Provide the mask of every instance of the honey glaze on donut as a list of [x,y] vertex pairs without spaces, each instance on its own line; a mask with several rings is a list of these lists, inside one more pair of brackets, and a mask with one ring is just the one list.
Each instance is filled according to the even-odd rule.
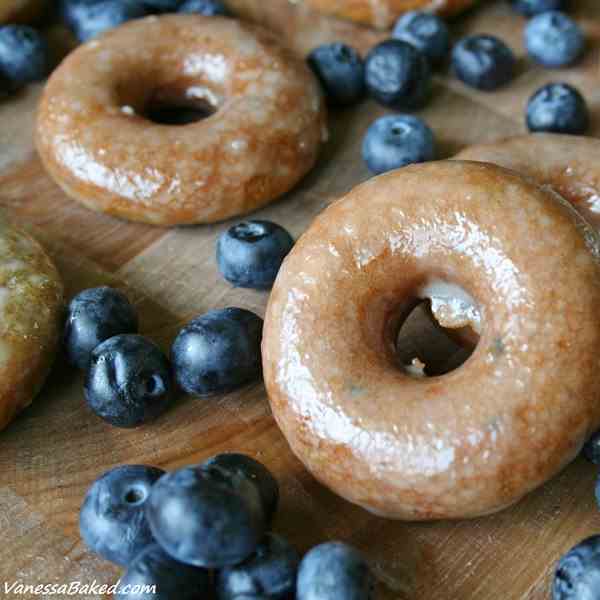
[[[514,173],[492,165],[455,161],[410,166],[375,178],[358,187],[319,216],[285,260],[272,291],[265,320],[263,344],[264,379],[275,418],[295,453],[318,479],[345,498],[383,516],[411,520],[475,517],[507,507],[555,474],[577,454],[588,435],[600,424],[600,375],[598,349],[600,342],[600,281],[598,236],[563,199]],[[455,285],[465,293],[456,300],[469,321],[479,322],[481,337],[473,353],[460,367],[440,377],[413,377],[398,365],[395,342],[399,327],[419,298],[428,293],[448,301]],[[460,327],[465,318],[449,324]]]
[[43,382],[55,356],[59,334],[63,294],[62,282],[54,266],[39,244],[27,235],[10,227],[0,220],[0,429],[4,428],[16,414],[30,404]]
[[[318,84],[307,66],[263,29],[230,19],[195,15],[169,15],[135,20],[78,48],[66,58],[48,81],[38,113],[37,146],[46,169],[67,194],[91,208],[128,219],[163,225],[214,222],[254,210],[287,192],[315,163],[320,145],[326,136],[325,108]],[[212,114],[197,122],[184,125],[167,125],[150,121],[144,114],[155,104],[165,103],[209,107]]]
[[496,142],[468,147],[457,155],[458,159],[493,163],[516,171],[535,180],[544,185],[548,185],[570,202],[584,218],[598,230],[600,229],[600,140],[588,137],[546,133],[538,133],[513,137]]

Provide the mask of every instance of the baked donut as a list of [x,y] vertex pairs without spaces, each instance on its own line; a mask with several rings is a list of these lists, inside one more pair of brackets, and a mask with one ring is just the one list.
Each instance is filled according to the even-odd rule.
[[452,16],[473,5],[476,0],[305,0],[311,7],[323,13],[366,24],[382,29],[389,28],[398,18],[401,14],[413,10],[423,10],[437,13],[444,16]]
[[28,22],[36,18],[41,14],[46,2],[45,0],[0,0],[0,23]]
[[9,226],[0,219],[0,331],[0,429],[4,428],[16,414],[31,403],[44,381],[55,356],[59,337],[63,292],[61,280],[54,265],[39,244],[27,235]]
[[[600,425],[600,310],[599,237],[563,199],[515,173],[493,165],[456,161],[441,161],[411,166],[371,179],[325,210],[302,236],[284,262],[270,296],[264,325],[263,354],[264,378],[274,416],[296,455],[318,479],[343,497],[381,516],[411,520],[473,517],[503,509],[551,477],[577,455],[588,435]],[[446,325],[477,324],[481,337],[472,355],[458,369],[437,377],[414,377],[396,363],[395,340],[400,326],[419,298],[439,298],[458,313]]]
[[572,203],[581,215],[597,229],[600,229],[600,169],[597,164],[600,153],[600,140],[588,137],[546,133],[537,133],[508,138],[497,142],[468,147],[456,156],[460,159],[494,163],[533,178],[541,184],[548,185]]
[[[164,225],[214,222],[255,210],[287,192],[314,165],[321,144],[326,135],[326,118],[324,104],[318,83],[306,65],[272,35],[261,28],[230,19],[187,14],[145,18],[132,21],[76,49],[55,71],[46,86],[38,112],[37,147],[46,169],[67,194],[91,208],[131,220]],[[215,112],[203,120],[183,125],[167,125],[151,121],[143,115],[155,104],[208,107]]]

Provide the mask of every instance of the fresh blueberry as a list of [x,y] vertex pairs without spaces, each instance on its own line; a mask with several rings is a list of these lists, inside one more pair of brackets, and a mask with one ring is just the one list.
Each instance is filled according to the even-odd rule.
[[212,586],[209,572],[202,568],[184,564],[175,560],[156,544],[152,544],[145,549],[128,567],[124,575],[120,580],[115,594],[115,598],[125,598],[129,600],[207,600],[212,597]]
[[180,6],[178,10],[179,13],[196,13],[207,16],[227,16],[229,12],[221,0],[185,0]]
[[583,453],[586,459],[592,463],[600,466],[600,430],[597,431],[588,439],[583,448]]
[[72,299],[68,307],[64,336],[64,342],[68,360],[74,365],[81,369],[87,369],[92,351],[102,342],[116,335],[124,333],[136,333],[138,329],[138,321],[136,313],[125,295],[117,289],[104,286],[82,291]]
[[404,109],[417,108],[425,104],[430,92],[431,84],[431,74],[428,60],[423,53],[410,44],[400,40],[387,40],[373,47],[365,59],[365,78],[367,90],[372,97],[383,105],[398,109]]
[[219,237],[217,244],[217,263],[220,271],[224,278],[236,287],[263,289],[269,289],[273,284],[282,262],[291,249],[294,243],[293,239],[285,229],[275,223],[259,220],[252,220],[242,222],[230,228]]
[[180,6],[183,0],[137,0],[144,6],[145,10],[149,13],[167,13],[176,12]]
[[596,535],[586,539],[574,547],[559,560],[555,573],[552,588],[552,600],[598,600],[600,596],[600,536]]
[[173,344],[171,354],[176,380],[181,389],[190,394],[204,396],[228,392],[259,378],[261,373],[261,359],[260,348],[263,322],[261,318],[249,311],[238,308],[227,308],[220,310],[212,310],[193,320],[180,331]]
[[101,344],[93,351],[85,383],[85,396],[88,404],[95,413],[109,423],[119,427],[135,427],[154,419],[164,412],[170,404],[173,396],[171,371],[168,359],[154,343],[144,337],[133,334],[123,334],[110,338]]
[[140,465],[123,465],[107,472],[97,479],[87,491],[80,512],[79,524],[81,537],[90,549],[106,559],[121,565],[128,565],[141,550],[154,541],[145,514],[145,502],[149,496],[151,487],[164,473],[163,469]]
[[63,0],[62,13],[65,21],[73,31],[79,41],[84,42],[89,40],[108,30],[112,29],[130,20],[143,17],[148,14],[147,8],[138,0]]
[[473,35],[462,39],[454,47],[452,51],[452,61],[453,69],[457,77],[467,85],[481,90],[488,91],[496,89],[509,82],[514,76],[516,62],[513,52],[502,40],[490,35]]
[[565,83],[550,83],[537,90],[529,100],[526,111],[526,123],[531,132],[551,132],[569,134],[582,134],[587,130],[589,122],[589,114],[585,100],[578,90]]
[[297,585],[297,600],[338,600],[342,598],[346,600],[368,600],[372,599],[374,581],[368,565],[360,553],[352,547],[340,542],[328,542],[315,547],[304,556],[299,567]]
[[220,568],[240,563],[253,553],[265,532],[265,522],[261,499],[257,488],[243,475],[237,476],[218,467],[201,465],[187,467],[165,475],[159,479],[153,487],[146,508],[147,518],[156,541],[176,560],[196,566],[211,568]]
[[19,25],[0,26],[0,74],[16,86],[25,84],[43,79],[49,72],[49,49],[44,37],[37,31],[29,26]]
[[417,117],[409,115],[387,115],[376,120],[368,129],[362,144],[362,155],[370,171],[377,174],[399,168],[412,163],[422,162],[433,160],[435,155],[435,147],[434,136],[431,130],[423,120]]
[[566,0],[511,0],[511,4],[514,10],[528,17],[554,10],[561,10],[567,4]]
[[562,12],[550,11],[539,15],[531,19],[525,29],[524,37],[525,45],[530,56],[541,65],[553,68],[571,65],[581,56],[585,43],[584,35],[578,24]]
[[218,572],[216,578],[217,600],[237,600],[241,597],[257,598],[257,596],[271,600],[287,600],[293,596],[295,590],[297,569],[300,561],[299,553],[282,537],[274,534],[268,533],[256,549],[255,553],[240,564],[225,568]]
[[432,63],[438,63],[447,56],[450,46],[450,34],[447,26],[441,18],[431,13],[419,11],[411,11],[406,13],[398,19],[392,33],[393,38],[404,41],[412,45],[425,54]]
[[245,477],[257,487],[262,503],[264,510],[266,522],[271,522],[276,512],[279,500],[279,487],[276,480],[268,469],[261,463],[246,455],[237,453],[224,453],[214,456],[203,463],[205,467],[212,468],[219,468],[226,472],[230,472],[236,477]]
[[322,45],[314,49],[308,56],[308,63],[321,83],[328,101],[334,105],[349,105],[357,102],[363,97],[365,89],[365,72],[364,63],[358,52],[353,48],[345,44],[337,42]]

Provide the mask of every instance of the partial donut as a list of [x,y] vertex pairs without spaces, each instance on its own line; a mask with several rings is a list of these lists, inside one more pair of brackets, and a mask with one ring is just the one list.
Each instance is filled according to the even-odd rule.
[[[326,114],[319,86],[308,67],[266,30],[230,19],[187,14],[145,18],[131,22],[81,46],[68,56],[53,74],[46,87],[38,112],[37,147],[46,169],[67,194],[90,208],[131,220],[167,225],[214,222],[255,210],[286,193],[313,167],[326,132]],[[205,119],[184,125],[167,125],[151,121],[144,116],[154,106],[201,107],[212,113]]]
[[[263,352],[264,378],[274,416],[295,453],[318,479],[345,498],[383,516],[411,520],[473,517],[503,509],[554,475],[578,453],[588,435],[600,425],[600,310],[599,236],[560,197],[507,170],[492,165],[455,161],[442,161],[406,167],[369,180],[324,211],[298,241],[281,268],[270,297],[264,325]],[[438,377],[412,376],[398,364],[395,342],[399,327],[420,298],[455,297],[464,315],[446,322],[455,328],[469,321],[479,324],[481,338],[471,357],[454,371]]]
[[19,412],[30,404],[45,380],[56,353],[59,336],[63,295],[61,279],[54,265],[39,244],[29,236],[0,221],[0,429],[4,428]]
[[546,133],[538,133],[513,137],[496,142],[468,147],[457,155],[456,159],[479,161],[497,164],[516,171],[535,180],[544,185],[548,185],[569,201],[586,220],[600,231],[600,167],[597,162],[600,155],[600,140],[588,137]]

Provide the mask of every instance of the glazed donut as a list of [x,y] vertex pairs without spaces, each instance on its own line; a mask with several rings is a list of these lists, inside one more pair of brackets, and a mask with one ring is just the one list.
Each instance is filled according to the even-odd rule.
[[323,13],[366,24],[382,29],[389,28],[398,18],[401,14],[413,10],[423,10],[437,13],[444,16],[452,16],[473,5],[476,0],[305,0],[311,7]]
[[[322,212],[284,261],[270,297],[264,327],[263,350],[264,378],[274,416],[296,455],[319,480],[347,499],[383,516],[411,520],[473,517],[503,509],[548,479],[576,456],[588,435],[600,425],[600,310],[599,237],[562,198],[515,173],[493,165],[456,161],[441,161],[407,167],[369,180]],[[481,337],[472,355],[457,369],[439,377],[413,377],[397,364],[395,342],[400,325],[419,298],[452,298],[458,315],[447,324],[457,326],[468,321],[478,325]]]
[[[326,115],[319,85],[306,65],[265,30],[232,19],[194,15],[168,15],[135,20],[79,47],[65,59],[48,81],[38,112],[37,147],[46,169],[69,196],[96,210],[132,220],[164,225],[214,222],[255,210],[287,192],[314,166],[321,143],[326,136]],[[200,121],[184,125],[166,125],[153,122],[143,117],[150,104],[167,100],[168,104],[208,104],[217,112]]]
[[16,414],[30,404],[44,381],[54,358],[59,337],[63,292],[61,280],[53,264],[39,244],[30,237],[0,221],[0,312],[2,316],[0,323],[0,429],[4,428]]
[[41,13],[46,3],[45,0],[0,0],[0,23],[28,22],[38,17]]
[[546,133],[539,133],[513,137],[493,143],[471,146],[459,153],[455,158],[493,163],[516,171],[532,178],[544,185],[548,185],[572,203],[581,215],[597,229],[600,229],[600,168],[597,161],[600,156],[600,140],[588,137]]

